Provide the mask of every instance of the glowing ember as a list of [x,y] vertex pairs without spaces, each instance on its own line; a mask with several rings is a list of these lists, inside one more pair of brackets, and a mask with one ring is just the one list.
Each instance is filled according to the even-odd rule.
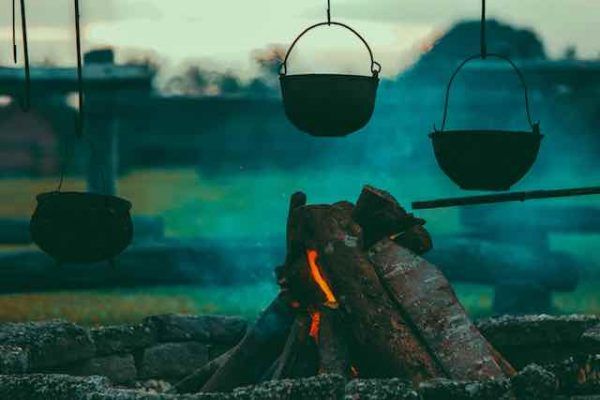
[[307,259],[311,274],[312,277],[319,287],[327,300],[327,304],[331,306],[337,306],[337,300],[334,295],[333,292],[324,278],[321,273],[321,269],[317,263],[318,253],[316,250],[307,250]]
[[321,313],[317,311],[313,311],[312,313],[311,311],[311,323],[309,333],[310,336],[314,338],[317,343],[318,343],[320,326],[321,317]]

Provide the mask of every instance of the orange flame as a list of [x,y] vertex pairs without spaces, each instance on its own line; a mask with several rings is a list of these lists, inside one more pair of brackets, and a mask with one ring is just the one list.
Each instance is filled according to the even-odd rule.
[[321,313],[318,311],[313,311],[310,315],[311,319],[311,323],[309,331],[309,335],[314,338],[317,343],[318,343],[320,326],[321,317]]
[[324,278],[321,273],[321,269],[317,263],[318,253],[316,250],[307,250],[307,259],[311,274],[312,277],[319,287],[324,295],[329,305],[337,305],[337,300],[334,295],[333,292]]

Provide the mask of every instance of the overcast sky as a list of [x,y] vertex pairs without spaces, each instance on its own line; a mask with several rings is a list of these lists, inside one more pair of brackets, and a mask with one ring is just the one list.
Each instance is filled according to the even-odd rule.
[[[213,68],[227,69],[248,75],[252,74],[251,53],[273,44],[287,45],[304,28],[313,23],[324,20],[326,0],[309,0],[81,0],[85,50],[105,44],[115,47],[121,60],[143,53],[153,53],[167,66],[177,66],[188,60],[199,61]],[[333,19],[348,23],[365,36],[388,75],[397,73],[422,46],[457,20],[479,17],[480,0],[332,0]],[[576,45],[579,56],[586,58],[597,58],[600,54],[600,0],[488,0],[489,17],[501,19],[521,27],[534,28],[541,36],[550,55],[558,58],[568,45]],[[27,0],[32,58],[35,63],[46,59],[65,64],[74,64],[72,16],[72,2],[68,0]],[[368,70],[367,55],[351,34],[331,29],[324,29],[307,37],[298,48],[298,52],[291,61],[301,69],[309,69],[322,62],[326,69]],[[0,64],[8,64],[10,60],[10,0],[4,0],[0,6],[0,28],[2,33]]]

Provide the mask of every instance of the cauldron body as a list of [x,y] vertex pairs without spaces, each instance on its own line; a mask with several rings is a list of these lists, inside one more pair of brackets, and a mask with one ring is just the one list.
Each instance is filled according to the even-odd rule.
[[362,128],[367,124],[373,113],[379,80],[378,76],[343,75],[337,74],[307,74],[303,75],[282,75],[280,79],[284,107],[286,115],[291,122],[300,130],[314,136],[325,136],[336,137],[345,136]]
[[457,130],[453,131],[435,132],[430,134],[433,145],[435,156],[440,167],[451,180],[465,190],[485,190],[500,191],[507,190],[521,179],[530,169],[537,157],[543,135],[536,132],[528,132],[489,130]]
[[133,235],[133,227],[130,213],[131,203],[118,197],[92,193],[72,192],[48,192],[37,196],[37,207],[31,219],[30,228],[32,239],[42,250],[60,262],[89,263],[112,259],[123,251],[131,242]]

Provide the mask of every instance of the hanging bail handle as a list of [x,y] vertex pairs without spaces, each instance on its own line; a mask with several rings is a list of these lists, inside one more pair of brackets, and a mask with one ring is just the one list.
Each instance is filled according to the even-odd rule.
[[332,21],[328,21],[315,24],[307,28],[296,37],[287,51],[280,68],[280,76],[284,76],[287,75],[287,62],[292,51],[300,39],[308,32],[318,27],[325,26],[329,26],[333,25],[342,27],[352,32],[365,46],[369,54],[371,65],[371,71],[374,77],[378,77],[378,76],[382,69],[381,64],[374,60],[373,51],[365,39],[353,28],[343,23]]
[[[494,58],[502,60],[508,63],[512,68],[518,77],[521,85],[523,87],[526,116],[528,123],[534,133],[539,133],[539,123],[533,123],[531,116],[530,109],[528,88],[524,77],[522,73],[513,61],[506,57],[499,54],[491,53],[486,54],[486,58]],[[481,54],[477,55],[474,55],[464,60],[457,68],[452,75],[449,82],[446,90],[442,123],[441,128],[442,133],[445,129],[447,118],[450,94],[453,83],[456,77],[466,64],[474,60],[480,59]],[[437,130],[434,125],[434,130]]]

